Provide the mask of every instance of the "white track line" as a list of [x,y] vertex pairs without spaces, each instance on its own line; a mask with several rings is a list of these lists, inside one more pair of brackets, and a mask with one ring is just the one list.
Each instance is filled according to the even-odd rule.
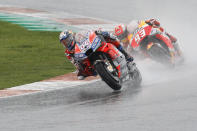
[[48,90],[59,89],[71,87],[81,85],[92,83],[101,80],[99,79],[95,80],[87,81],[54,81],[44,82],[46,81],[42,82],[36,82],[32,83],[19,86],[13,87],[6,90]]

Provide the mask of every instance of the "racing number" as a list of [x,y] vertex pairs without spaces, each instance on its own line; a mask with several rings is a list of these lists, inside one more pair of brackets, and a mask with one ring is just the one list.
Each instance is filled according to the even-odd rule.
[[144,29],[140,30],[139,32],[135,37],[136,44],[137,43],[139,43],[140,39],[144,37],[146,34]]

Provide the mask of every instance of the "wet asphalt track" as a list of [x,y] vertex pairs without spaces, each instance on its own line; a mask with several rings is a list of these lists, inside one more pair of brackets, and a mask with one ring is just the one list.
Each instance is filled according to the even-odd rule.
[[[126,84],[121,92],[114,92],[102,82],[98,82],[88,85],[84,85],[80,87],[57,90],[27,95],[0,99],[0,130],[5,131],[52,131],[56,130],[75,131],[88,131],[92,130],[99,131],[107,131],[111,130],[118,131],[120,130],[125,131],[131,130],[138,131],[197,131],[197,88],[196,84],[197,76],[197,54],[195,50],[197,46],[195,41],[196,27],[192,25],[197,22],[196,13],[197,2],[194,0],[188,0],[187,3],[176,0],[172,1],[168,0],[163,3],[165,1],[151,0],[144,2],[142,0],[134,1],[127,0],[125,7],[121,0],[118,3],[113,0],[107,0],[104,6],[102,5],[104,0],[96,1],[88,0],[81,2],[80,0],[63,2],[63,0],[59,0],[59,3],[54,0],[40,0],[40,3],[38,4],[32,0],[27,0],[22,2],[19,0],[2,0],[0,4],[16,5],[55,12],[61,12],[65,11],[71,13],[122,22],[127,22],[133,18],[140,19],[151,17],[157,17],[163,24],[166,27],[179,38],[186,58],[186,64],[172,70],[167,69],[161,65],[145,61],[137,63],[142,73],[144,80],[141,88],[132,87]],[[130,12],[135,11],[136,13],[130,14],[124,12]]]

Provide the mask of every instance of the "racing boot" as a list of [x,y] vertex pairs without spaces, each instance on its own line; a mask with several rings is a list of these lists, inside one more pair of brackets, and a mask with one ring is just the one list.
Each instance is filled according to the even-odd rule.
[[87,76],[81,74],[77,74],[78,81],[79,80],[84,80]]
[[182,53],[179,46],[178,42],[177,41],[173,43],[173,45],[175,49],[176,50],[178,55],[181,56],[182,54]]
[[121,45],[120,45],[118,49],[125,57],[125,58],[127,62],[131,62],[135,59],[127,53],[123,48]]
[[78,70],[77,76],[78,80],[83,80],[88,76],[84,74],[84,72],[83,74],[81,70]]
[[168,33],[165,34],[170,38],[170,39],[173,45],[175,50],[180,57],[181,55],[182,54],[178,43],[176,38]]
[[177,41],[177,39],[173,36],[166,32],[166,34],[170,39],[172,42],[173,43]]

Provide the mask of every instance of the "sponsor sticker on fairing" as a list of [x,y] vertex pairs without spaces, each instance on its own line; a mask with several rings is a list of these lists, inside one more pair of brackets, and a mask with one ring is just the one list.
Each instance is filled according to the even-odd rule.
[[77,53],[76,55],[75,53],[75,58],[80,59],[82,59],[88,56],[85,55],[85,53]]
[[100,46],[101,40],[100,38],[96,37],[93,42],[92,45],[92,47],[91,47],[94,51]]

